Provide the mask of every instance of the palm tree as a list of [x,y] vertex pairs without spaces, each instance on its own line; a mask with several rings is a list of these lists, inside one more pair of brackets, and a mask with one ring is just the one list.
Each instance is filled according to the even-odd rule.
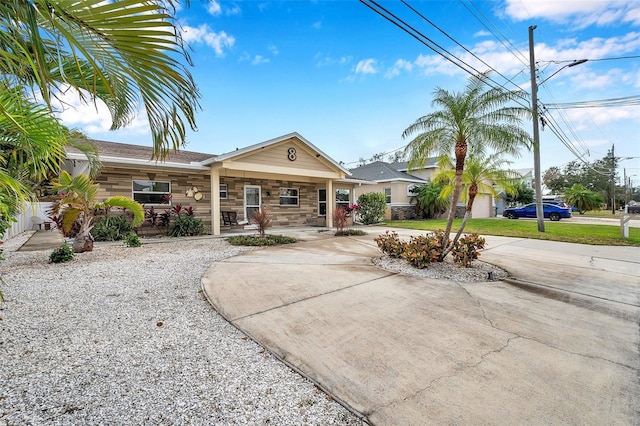
[[587,211],[596,209],[602,206],[603,200],[600,195],[592,191],[588,190],[581,184],[574,184],[573,186],[565,191],[565,201],[571,205],[577,207],[580,214],[583,214]]
[[[487,193],[493,197],[497,196],[496,186],[500,188],[509,194],[515,194],[519,176],[516,171],[504,168],[511,163],[504,159],[502,151],[485,157],[482,153],[471,153],[466,160],[465,168],[463,172],[462,183],[463,192],[461,198],[466,201],[465,215],[459,228],[453,240],[445,250],[442,257],[446,256],[456,243],[460,237],[468,221],[471,217],[473,204],[478,193]],[[452,160],[441,157],[438,166],[442,171],[435,177],[435,181],[447,182],[441,193],[441,197],[448,199],[454,191],[455,173]]]
[[421,185],[414,190],[411,201],[416,203],[417,207],[423,216],[427,218],[435,218],[446,211],[448,207],[448,200],[440,196],[444,185],[440,183],[428,181],[426,184]]
[[112,207],[118,207],[130,210],[134,217],[132,223],[133,227],[139,226],[144,220],[144,208],[138,203],[130,198],[122,196],[115,196],[99,203],[95,201],[99,185],[94,183],[88,176],[83,174],[73,177],[67,172],[63,170],[58,181],[54,185],[61,197],[52,207],[52,213],[61,217],[63,231],[68,232],[76,222],[80,223],[80,228],[74,240],[73,247],[75,253],[93,250],[93,239],[90,232],[95,223],[97,210]]
[[518,155],[520,149],[531,147],[531,137],[520,127],[530,112],[527,108],[512,105],[525,97],[524,91],[507,91],[500,88],[487,87],[487,74],[470,77],[464,92],[458,93],[451,93],[439,87],[435,90],[432,104],[439,109],[418,119],[403,132],[402,137],[406,138],[412,135],[417,134],[409,143],[405,149],[408,155],[410,168],[421,167],[434,152],[439,156],[449,156],[453,152],[455,156],[455,170],[454,185],[446,227],[443,239],[443,246],[447,246],[447,242],[455,218],[456,208],[462,189],[462,178],[467,152],[471,146],[472,151],[481,152],[487,148],[513,155]]
[[[0,74],[6,87],[27,87],[41,98],[52,113],[52,101],[59,92],[71,88],[77,90],[86,102],[104,101],[111,113],[112,129],[124,127],[134,118],[141,102],[150,124],[155,158],[164,158],[170,148],[177,149],[185,144],[186,124],[195,130],[195,112],[198,107],[199,93],[191,76],[181,61],[191,64],[179,30],[174,23],[171,13],[180,2],[176,0],[121,0],[114,2],[99,0],[3,0],[0,4]],[[26,97],[25,92],[13,94],[17,97]]]

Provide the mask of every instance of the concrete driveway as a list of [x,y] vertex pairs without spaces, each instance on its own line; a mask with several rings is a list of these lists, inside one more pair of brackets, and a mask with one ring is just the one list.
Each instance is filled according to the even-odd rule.
[[[489,236],[481,259],[508,269],[512,277],[505,282],[465,283],[420,278],[388,272],[374,266],[371,259],[380,255],[373,241],[385,228],[369,228],[365,237],[336,238],[317,233],[300,233],[301,243],[253,251],[212,265],[203,278],[203,288],[212,305],[236,326],[369,422],[379,425],[466,424],[640,424],[640,249],[625,247],[599,247]],[[402,236],[414,235],[419,231],[398,231]]]

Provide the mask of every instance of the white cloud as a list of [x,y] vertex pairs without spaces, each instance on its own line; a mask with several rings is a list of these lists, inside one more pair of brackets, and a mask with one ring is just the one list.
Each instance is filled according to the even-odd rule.
[[252,61],[252,65],[258,65],[270,62],[270,59],[264,57],[260,55],[256,55],[253,59]]
[[217,0],[208,0],[209,2],[207,7],[207,11],[210,15],[214,16],[218,16],[222,13],[222,9],[220,5]]
[[398,59],[394,64],[394,66],[390,69],[389,69],[385,75],[385,78],[392,78],[399,75],[402,71],[411,72],[413,68],[413,63],[410,62],[403,59]]
[[375,74],[378,72],[377,67],[377,60],[370,58],[363,60],[359,61],[355,68],[355,74]]
[[569,23],[580,29],[590,25],[603,25],[614,24],[618,22],[625,22],[640,26],[640,2],[624,0],[607,0],[569,1],[547,0],[506,0],[505,13],[513,19],[518,21],[536,18],[543,18],[553,22],[562,23]]
[[[62,122],[66,126],[71,129],[76,128],[89,135],[109,132],[113,121],[108,108],[99,98],[95,103],[90,100],[89,96],[85,94],[83,99],[75,89],[67,87],[64,91],[56,94],[56,98],[53,101],[53,106],[56,111],[56,115]],[[126,133],[137,135],[150,134],[148,119],[142,111],[138,113],[124,129]]]
[[318,29],[317,30],[322,28],[322,23],[321,21],[317,21],[313,23],[312,26],[314,29]]
[[277,56],[279,54],[279,50],[278,49],[275,45],[272,44],[268,46],[268,50],[273,54],[271,55]]
[[207,24],[203,24],[198,27],[183,26],[183,37],[186,42],[199,43],[203,42],[214,49],[215,52],[218,57],[224,56],[225,50],[233,47],[235,43],[235,38],[223,31],[217,32],[211,31]]
[[485,37],[493,35],[488,31],[484,30],[481,30],[473,34],[473,37],[477,37],[475,38],[481,37]]
[[350,63],[353,61],[353,57],[349,56],[343,56],[339,58],[335,58],[325,54],[319,51],[314,57],[315,62],[317,67],[321,67],[328,66],[336,64],[341,65],[345,65]]

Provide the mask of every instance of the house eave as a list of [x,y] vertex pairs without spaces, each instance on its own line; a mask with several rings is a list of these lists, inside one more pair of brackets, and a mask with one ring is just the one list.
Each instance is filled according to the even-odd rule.
[[[132,166],[159,168],[166,168],[195,171],[209,171],[210,167],[205,166],[199,162],[193,162],[188,164],[182,163],[145,160],[138,159],[104,156],[100,156],[100,161],[105,164],[113,165]],[[70,160],[74,160],[87,161],[87,157],[83,154],[79,153],[67,153],[66,158]]]

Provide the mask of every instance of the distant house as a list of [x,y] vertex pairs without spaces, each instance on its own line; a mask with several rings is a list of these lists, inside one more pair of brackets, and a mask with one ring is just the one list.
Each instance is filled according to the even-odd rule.
[[[333,211],[336,206],[353,204],[355,200],[355,186],[362,184],[361,180],[353,179],[347,170],[298,133],[292,133],[219,155],[186,151],[173,152],[163,161],[150,161],[153,148],[105,141],[93,141],[98,149],[103,166],[96,182],[100,184],[98,199],[119,195],[131,197],[146,207],[162,211],[176,204],[193,207],[196,215],[208,225],[213,235],[218,235],[225,226],[221,212],[234,212],[239,222],[250,221],[254,211],[265,206],[272,215],[272,225],[281,227],[304,226],[332,226]],[[87,157],[70,147],[64,167],[73,174],[87,172]]]
[[349,170],[353,178],[371,182],[371,183],[358,188],[358,194],[376,192],[385,194],[387,202],[387,211],[385,215],[386,219],[396,220],[411,219],[415,218],[414,206],[409,202],[412,196],[411,189],[419,185],[426,184],[426,180],[409,174],[398,169],[406,167],[406,163],[398,163],[392,164],[380,161],[371,163]]
[[[393,220],[414,219],[416,215],[414,206],[411,202],[411,189],[418,185],[423,185],[438,173],[437,158],[428,158],[424,165],[413,169],[409,167],[407,162],[389,163],[378,161],[349,170],[354,178],[372,181],[374,184],[358,187],[358,193],[369,192],[381,192],[387,194],[388,208],[385,218]],[[506,194],[502,193],[495,199],[488,193],[480,193],[476,196],[472,210],[472,217],[481,218],[494,217],[497,209],[500,205],[504,210]],[[463,217],[466,207],[466,202],[460,201],[457,207],[456,216]],[[527,180],[526,172],[522,179]]]

